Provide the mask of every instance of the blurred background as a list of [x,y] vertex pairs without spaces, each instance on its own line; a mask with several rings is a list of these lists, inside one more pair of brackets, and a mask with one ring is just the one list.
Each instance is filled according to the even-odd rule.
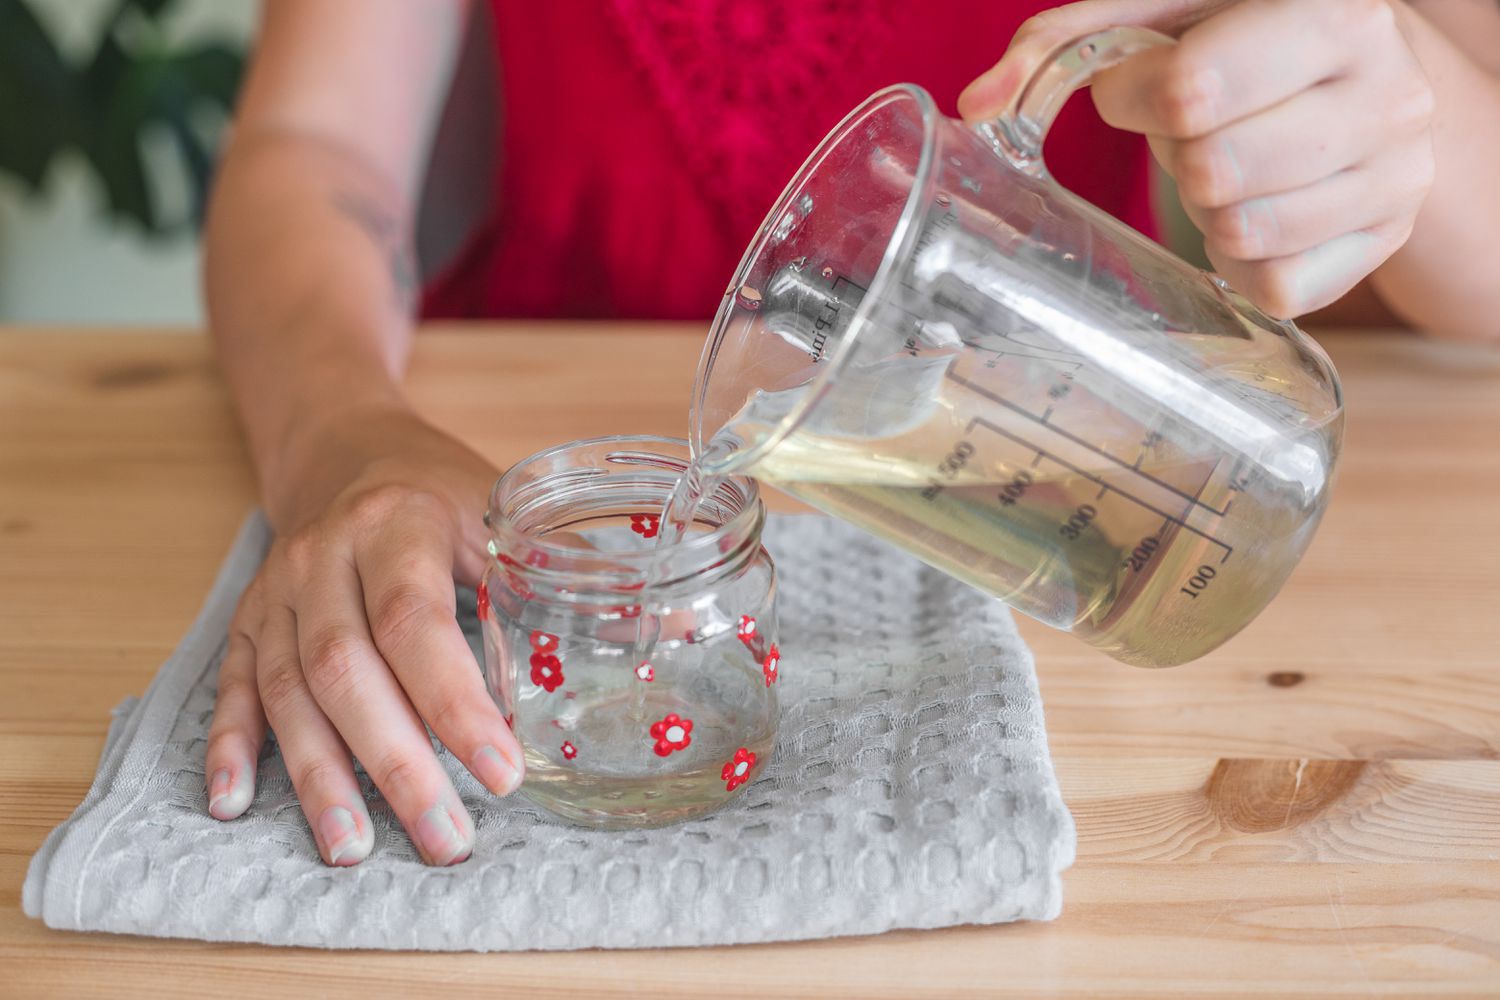
[[[202,327],[203,312],[198,285],[197,234],[216,152],[222,142],[258,20],[260,0],[0,0],[0,324]],[[495,118],[484,24],[479,18],[472,28],[438,134],[417,234],[419,260],[428,274],[456,249],[481,206],[477,192],[486,188]],[[1178,252],[1201,263],[1201,240],[1178,210],[1166,220],[1166,239]],[[1168,182],[1159,172],[1163,206],[1177,207]]]
[[196,234],[214,153],[222,137],[258,14],[259,0],[0,0],[0,323],[200,325],[202,314],[197,287]]

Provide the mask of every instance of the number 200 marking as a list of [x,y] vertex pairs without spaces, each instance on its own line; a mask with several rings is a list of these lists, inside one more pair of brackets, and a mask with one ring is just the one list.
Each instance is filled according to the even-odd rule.
[[1143,570],[1159,546],[1159,539],[1154,536],[1149,536],[1142,539],[1132,552],[1127,555],[1121,566],[1138,572]]

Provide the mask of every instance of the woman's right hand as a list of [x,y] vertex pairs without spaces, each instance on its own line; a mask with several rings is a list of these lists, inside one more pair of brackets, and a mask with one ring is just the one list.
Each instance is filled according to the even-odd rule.
[[269,724],[321,853],[329,865],[352,865],[366,858],[373,845],[373,827],[350,758],[358,758],[428,864],[445,865],[463,861],[473,848],[474,824],[431,747],[427,726],[490,792],[502,797],[519,787],[524,767],[519,745],[494,702],[455,618],[454,580],[475,584],[482,570],[485,534],[480,515],[497,470],[478,455],[398,405],[348,413],[291,450],[277,478],[298,486],[280,496],[268,488],[267,505],[278,534],[268,556],[243,596],[232,623],[205,760],[210,814],[224,821],[242,815],[253,797],[257,759]]

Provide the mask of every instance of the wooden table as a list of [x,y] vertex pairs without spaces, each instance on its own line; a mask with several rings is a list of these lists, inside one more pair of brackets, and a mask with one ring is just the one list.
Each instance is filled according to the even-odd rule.
[[[0,993],[17,996],[248,995],[274,988],[334,997],[392,993],[698,996],[1208,995],[1212,994],[1500,994],[1500,355],[1375,333],[1325,337],[1345,380],[1350,411],[1345,459],[1331,512],[1308,558],[1270,610],[1225,649],[1194,665],[1155,673],[1116,665],[1069,637],[1022,623],[1035,648],[1057,769],[1079,830],[1078,861],[1065,878],[1065,912],[1058,922],[907,933],[789,945],[695,950],[486,955],[333,953],[53,932],[19,912],[19,889],[30,854],[87,790],[113,704],[143,688],[190,622],[254,492],[243,448],[203,338],[191,334],[10,331],[0,335]],[[549,443],[622,430],[682,434],[699,330],[529,325],[431,331],[417,347],[410,391],[427,414],[505,464]]]

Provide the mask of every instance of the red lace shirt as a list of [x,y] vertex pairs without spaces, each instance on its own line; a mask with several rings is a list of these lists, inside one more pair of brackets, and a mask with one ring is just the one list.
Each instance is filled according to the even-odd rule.
[[[802,159],[835,123],[873,91],[897,81],[918,82],[951,114],[961,88],[1000,57],[1019,22],[1048,4],[997,0],[560,0],[492,0],[504,105],[497,205],[455,262],[426,290],[424,314],[435,317],[590,317],[703,319],[712,316],[749,238]],[[1153,232],[1144,141],[1102,125],[1084,94],[1065,107],[1047,143],[1048,164],[1062,183],[1144,232]]]

